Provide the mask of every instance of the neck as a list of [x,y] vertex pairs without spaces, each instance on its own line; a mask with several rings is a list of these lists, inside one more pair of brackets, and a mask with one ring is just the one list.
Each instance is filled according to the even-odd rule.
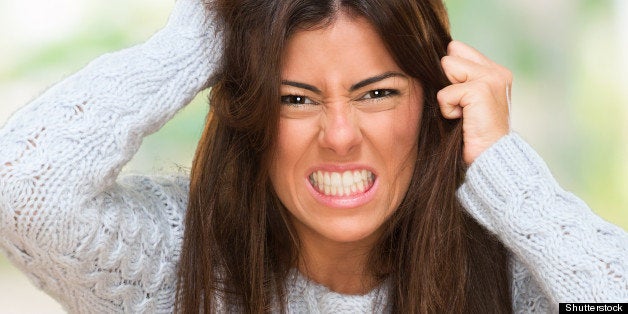
[[374,243],[371,239],[366,239],[358,242],[342,243],[331,241],[320,236],[305,232],[300,232],[301,248],[298,268],[301,273],[310,279],[329,288],[333,291],[345,294],[366,294],[377,285],[377,281],[367,268],[368,256]]

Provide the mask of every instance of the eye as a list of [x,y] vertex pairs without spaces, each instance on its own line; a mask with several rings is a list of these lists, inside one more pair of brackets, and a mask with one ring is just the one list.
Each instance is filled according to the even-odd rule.
[[366,93],[361,99],[375,99],[396,95],[400,93],[396,90],[392,89],[379,89],[375,90],[372,90]]
[[307,97],[298,95],[284,95],[280,97],[280,100],[282,104],[291,105],[298,105],[311,104],[315,104],[312,100]]

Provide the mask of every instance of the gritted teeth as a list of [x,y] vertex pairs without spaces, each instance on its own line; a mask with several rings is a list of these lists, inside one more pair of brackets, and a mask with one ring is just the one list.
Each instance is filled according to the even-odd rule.
[[370,171],[363,169],[362,170],[358,170],[339,172],[328,172],[319,170],[310,174],[309,181],[314,188],[321,193],[328,196],[348,196],[356,194],[363,193],[371,188],[375,179],[375,175]]

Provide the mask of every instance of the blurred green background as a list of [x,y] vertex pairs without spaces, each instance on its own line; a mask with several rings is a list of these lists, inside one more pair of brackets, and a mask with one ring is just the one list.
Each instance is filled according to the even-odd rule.
[[[511,69],[514,75],[512,118],[513,128],[532,144],[546,161],[562,186],[582,198],[602,217],[628,230],[628,0],[509,0],[447,0],[453,36],[475,47],[497,62]],[[79,69],[98,55],[140,43],[163,26],[173,4],[173,0],[51,0],[0,0],[0,125],[4,124],[9,115],[51,85]],[[124,171],[145,173],[178,171],[179,167],[188,168],[207,112],[206,93],[203,93],[161,130],[145,139],[140,151]],[[0,256],[0,313],[58,313],[61,308],[29,284],[7,261]]]

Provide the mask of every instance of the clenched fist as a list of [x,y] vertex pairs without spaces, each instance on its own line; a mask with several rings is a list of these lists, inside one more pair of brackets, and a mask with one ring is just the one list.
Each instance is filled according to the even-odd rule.
[[462,118],[464,147],[463,156],[465,162],[470,165],[480,154],[503,136],[509,132],[509,106],[512,75],[510,71],[504,67],[493,62],[477,51],[469,46],[460,42],[452,41],[448,46],[447,55],[440,60],[445,73],[452,84],[439,91],[437,97],[441,112],[445,118],[452,119]]

